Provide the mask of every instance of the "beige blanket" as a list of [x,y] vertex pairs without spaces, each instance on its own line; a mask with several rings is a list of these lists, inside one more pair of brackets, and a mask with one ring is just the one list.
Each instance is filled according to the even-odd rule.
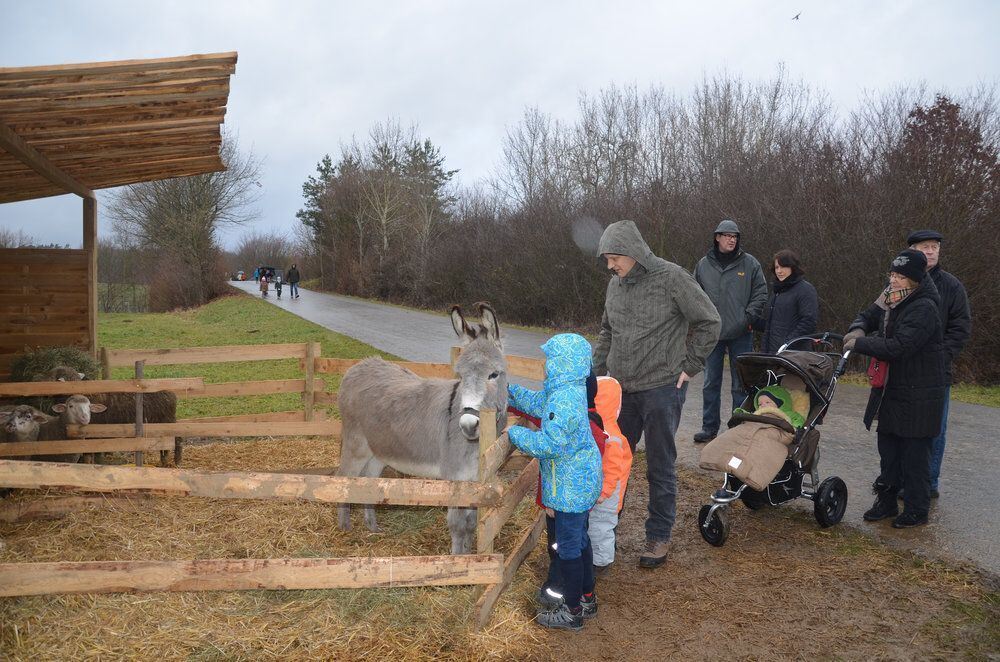
[[704,447],[701,453],[699,465],[702,469],[727,472],[731,474],[756,490],[764,490],[781,469],[788,454],[788,447],[794,440],[793,435],[773,425],[754,421],[746,421],[724,432]]

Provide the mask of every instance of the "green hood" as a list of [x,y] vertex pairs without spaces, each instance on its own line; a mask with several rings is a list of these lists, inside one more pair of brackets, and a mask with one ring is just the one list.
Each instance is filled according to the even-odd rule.
[[788,416],[793,427],[800,428],[804,423],[804,419],[793,407],[792,397],[788,390],[780,386],[774,385],[760,389],[754,398],[754,410],[759,409],[760,406],[759,401],[761,395],[767,395],[777,402],[780,410]]

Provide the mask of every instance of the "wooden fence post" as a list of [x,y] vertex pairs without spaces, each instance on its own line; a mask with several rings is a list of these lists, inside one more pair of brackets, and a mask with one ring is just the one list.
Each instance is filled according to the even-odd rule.
[[315,343],[309,342],[306,347],[305,370],[304,412],[304,421],[313,421],[313,411],[315,399],[314,386],[315,364],[315,359],[319,352],[319,343]]
[[[135,425],[135,437],[143,437],[145,433],[144,428],[143,401],[143,395],[140,391],[135,394],[135,408],[136,412]],[[142,379],[144,376],[144,366],[145,360],[137,360],[134,365],[135,375],[136,379]],[[143,467],[144,455],[142,451],[136,451],[134,455],[135,463],[136,467]]]
[[[487,452],[496,440],[496,411],[492,409],[481,409],[479,417],[480,421],[479,428],[479,482],[487,482],[494,477],[495,471],[489,472],[486,462]],[[484,525],[487,509],[479,508],[477,514],[477,545],[478,553],[493,553],[493,536],[488,534]],[[485,552],[481,550],[489,550]]]

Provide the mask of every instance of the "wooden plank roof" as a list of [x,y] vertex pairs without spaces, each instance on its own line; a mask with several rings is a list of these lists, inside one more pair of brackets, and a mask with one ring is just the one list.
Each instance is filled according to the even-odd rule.
[[[231,76],[235,71],[237,52],[154,59],[13,68],[0,68],[0,139],[0,172],[0,203],[64,194],[69,191],[38,172],[37,162],[47,162],[84,188],[92,190],[162,179],[224,170],[219,151]],[[35,156],[25,160],[25,151]],[[27,165],[34,159],[36,167]]]

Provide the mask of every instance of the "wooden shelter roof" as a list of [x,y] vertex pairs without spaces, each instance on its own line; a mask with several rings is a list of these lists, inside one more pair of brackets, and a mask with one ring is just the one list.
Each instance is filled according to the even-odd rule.
[[0,68],[0,204],[73,192],[89,198],[95,189],[224,170],[219,151],[231,76],[235,71],[237,52],[167,58],[33,67]]

